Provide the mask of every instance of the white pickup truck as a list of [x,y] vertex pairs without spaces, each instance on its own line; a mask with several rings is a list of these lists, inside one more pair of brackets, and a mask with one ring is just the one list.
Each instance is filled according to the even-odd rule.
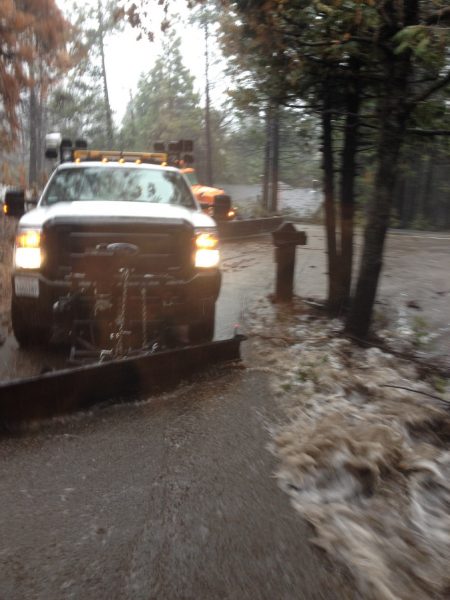
[[[14,333],[20,345],[41,344],[61,335],[82,339],[86,346],[104,348],[116,343],[131,347],[146,347],[162,337],[167,340],[180,328],[187,333],[187,341],[192,343],[212,340],[214,333],[215,305],[221,285],[217,231],[214,220],[202,212],[185,179],[178,169],[155,164],[145,155],[117,153],[81,150],[72,153],[72,160],[59,165],[52,174],[35,209],[23,214],[19,221],[15,245],[12,281],[12,324]],[[24,196],[15,191],[5,197],[5,214],[19,217],[24,211]]]

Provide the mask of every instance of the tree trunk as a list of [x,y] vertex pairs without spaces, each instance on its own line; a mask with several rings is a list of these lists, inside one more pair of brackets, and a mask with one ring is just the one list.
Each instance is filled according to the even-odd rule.
[[[384,243],[394,197],[400,153],[406,134],[406,122],[412,107],[406,100],[410,97],[408,81],[411,73],[412,63],[410,49],[400,54],[392,53],[385,55],[384,69],[384,94],[379,98],[377,108],[380,130],[377,148],[377,170],[368,219],[365,230],[364,245],[357,286],[346,324],[346,331],[352,335],[362,339],[367,337],[369,331],[379,278],[382,267]],[[379,33],[380,39],[392,40],[401,28],[418,24],[419,0],[406,0],[402,3],[390,1],[383,3],[383,15],[384,25]]]
[[108,147],[111,149],[114,144],[114,138],[112,112],[109,99],[109,94],[107,80],[104,47],[104,34],[102,10],[101,0],[98,0],[98,38],[101,60],[101,68],[103,89],[105,110],[106,131]]
[[129,91],[129,103],[130,123],[130,127],[133,138],[136,139],[138,135],[136,124],[136,117],[134,103],[134,99],[131,88]]
[[358,147],[358,129],[360,102],[360,93],[357,82],[357,74],[360,68],[353,59],[352,71],[356,74],[353,88],[347,93],[346,104],[347,115],[346,117],[344,142],[341,165],[342,170],[340,196],[341,220],[341,242],[340,265],[340,302],[342,310],[347,308],[349,303],[351,288],[353,260],[353,236],[355,193],[356,163],[356,158]]
[[331,314],[337,314],[340,308],[339,297],[339,263],[337,254],[336,237],[336,221],[334,191],[334,161],[333,148],[332,115],[330,109],[330,103],[326,93],[322,118],[323,140],[322,155],[323,153],[324,186],[324,202],[328,265],[328,291],[327,308]]
[[45,141],[45,135],[44,131],[45,123],[45,104],[46,94],[42,84],[39,88],[39,92],[37,100],[37,116],[36,120],[37,132],[37,158],[36,162],[37,168],[37,178],[38,188],[41,189],[44,182],[44,171]]
[[208,23],[205,18],[204,25],[205,53],[205,131],[206,153],[206,181],[207,185],[212,186],[213,184],[212,150],[211,124],[210,113],[210,92],[209,69],[209,45],[208,47],[209,38]]
[[398,178],[394,192],[395,196],[394,204],[396,204],[396,208],[398,213],[399,224],[400,228],[406,228],[407,226],[406,212],[405,208],[406,204],[405,181],[405,177],[404,170],[401,165],[399,160],[399,171],[397,177]]
[[271,107],[268,103],[266,110],[266,135],[265,142],[264,165],[263,179],[262,196],[262,206],[263,210],[267,211],[269,207],[270,179],[271,150],[271,134],[272,130],[271,125]]
[[356,290],[346,324],[346,331],[352,335],[362,339],[366,337],[369,331],[379,278],[382,267],[382,261],[385,237],[388,226],[394,198],[394,190],[396,181],[399,155],[406,129],[407,110],[405,104],[407,71],[400,72],[396,69],[392,69],[386,91],[386,96],[380,100],[380,117],[381,128],[377,151],[377,158],[378,164],[371,204],[365,231],[363,252]]
[[38,104],[35,86],[34,82],[30,87],[29,100],[29,164],[28,181],[29,187],[33,187],[37,182],[38,175],[37,171],[38,167],[37,163],[38,143],[38,125],[37,121],[38,115]]
[[431,204],[432,188],[433,179],[434,161],[435,153],[431,154],[431,150],[428,150],[429,154],[427,158],[424,175],[425,181],[423,190],[423,194],[421,196],[419,204],[419,212],[418,216],[427,220],[434,221],[432,213],[430,209]]
[[270,200],[270,213],[277,213],[278,209],[279,160],[279,133],[280,119],[279,106],[274,104],[272,108],[272,112],[271,127],[272,131],[271,138],[271,143],[272,149],[271,154],[270,177],[271,181]]

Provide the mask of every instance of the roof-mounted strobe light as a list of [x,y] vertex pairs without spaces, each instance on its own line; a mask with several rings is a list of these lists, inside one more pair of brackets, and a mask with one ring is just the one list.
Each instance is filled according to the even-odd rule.
[[[194,149],[194,142],[191,140],[181,140],[177,141],[171,141],[167,143],[168,153],[168,164],[182,168],[186,165],[194,163],[193,151]],[[155,148],[164,145],[160,142],[155,144]]]
[[45,157],[48,159],[57,159],[59,155],[62,138],[61,133],[51,133],[46,135],[45,140]]
[[187,153],[193,153],[194,149],[194,142],[191,140],[181,140],[182,150],[180,151]]
[[60,158],[61,163],[72,161],[77,163],[89,161],[96,161],[105,163],[110,162],[117,162],[121,164],[132,162],[136,164],[153,164],[163,166],[182,166],[193,163],[193,157],[188,153],[193,151],[193,142],[190,140],[181,140],[167,143],[169,152],[165,151],[166,145],[162,142],[158,142],[154,144],[155,152],[125,152],[117,150],[88,150],[86,140],[76,139],[74,145],[71,140],[67,138],[63,139],[59,133],[53,133],[46,136],[46,157],[54,159]]
[[51,133],[46,135],[45,140],[45,157],[54,160],[59,158],[61,162],[69,162],[74,160],[74,150],[81,149],[87,150],[87,141],[83,139],[76,139],[74,146],[69,138],[62,138],[61,133]]
[[172,141],[168,143],[168,150],[169,154],[178,154],[183,151],[182,150],[182,142],[181,140],[179,141]]
[[69,162],[73,161],[74,157],[73,156],[73,151],[72,142],[70,139],[66,138],[62,140],[60,146],[60,159],[61,163],[65,162]]

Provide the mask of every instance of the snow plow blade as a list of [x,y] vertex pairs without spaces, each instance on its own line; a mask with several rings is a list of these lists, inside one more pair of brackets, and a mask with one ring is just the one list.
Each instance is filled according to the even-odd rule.
[[7,382],[0,384],[0,430],[7,431],[22,423],[77,411],[107,400],[121,401],[154,394],[173,387],[184,379],[203,370],[207,367],[223,361],[232,361],[240,359],[240,343],[245,337],[241,335],[236,335],[230,339],[149,354],[130,357],[68,369],[50,372],[39,376]]

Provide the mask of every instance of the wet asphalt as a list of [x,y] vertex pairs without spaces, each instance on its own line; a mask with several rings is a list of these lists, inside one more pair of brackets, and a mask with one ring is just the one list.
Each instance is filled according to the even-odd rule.
[[[278,416],[266,375],[247,369],[224,367],[205,374],[200,381],[183,384],[167,395],[129,404],[99,407],[92,411],[33,425],[19,435],[0,437],[0,600],[107,599],[326,599],[355,598],[351,579],[309,542],[314,533],[289,504],[288,497],[278,488],[274,473],[277,464],[268,449],[270,438],[268,430]],[[246,315],[257,293],[263,297],[272,291],[273,256],[268,240],[253,241],[226,246],[223,265],[224,285],[219,303],[216,333],[218,339],[231,336],[238,325],[245,328]],[[43,366],[64,367],[66,359],[56,352],[21,352],[10,334],[0,353],[0,375],[4,380],[36,374]],[[254,366],[251,350],[247,343],[245,365]]]
[[[208,373],[200,380],[179,386],[174,392],[136,403],[96,408],[92,411],[32,426],[25,433],[0,437],[0,600],[107,599],[327,599],[358,598],[351,578],[311,543],[313,532],[289,504],[288,498],[278,487],[274,474],[276,463],[269,450],[269,427],[279,417],[266,375],[251,368],[258,366],[248,343],[244,348],[245,369],[225,367]],[[425,316],[436,320],[437,326],[445,326],[448,306],[448,264],[441,259],[449,249],[449,238],[430,240],[390,237],[389,254],[379,300],[396,295],[406,310],[421,312],[434,303]],[[273,254],[268,239],[229,244],[224,251],[224,284],[218,309],[217,338],[229,337],[238,322],[244,327],[254,301],[273,292]],[[323,297],[326,291],[325,264],[322,230],[311,228],[308,246],[297,251],[296,289],[298,294]],[[64,358],[57,354],[21,352],[10,335],[0,352],[0,379],[32,375],[46,365],[64,366]],[[421,308],[407,307],[411,299]],[[409,255],[418,252],[413,265]],[[416,285],[419,272],[424,284]],[[399,285],[398,273],[405,273]]]
[[92,412],[48,422],[15,437],[3,437],[0,441],[0,596],[1,600],[43,599],[209,599],[326,599],[355,598],[351,580],[309,542],[313,532],[294,510],[274,479],[275,461],[267,447],[269,441],[268,426],[278,417],[265,376],[253,371],[224,367],[161,397],[137,403],[99,408]]

